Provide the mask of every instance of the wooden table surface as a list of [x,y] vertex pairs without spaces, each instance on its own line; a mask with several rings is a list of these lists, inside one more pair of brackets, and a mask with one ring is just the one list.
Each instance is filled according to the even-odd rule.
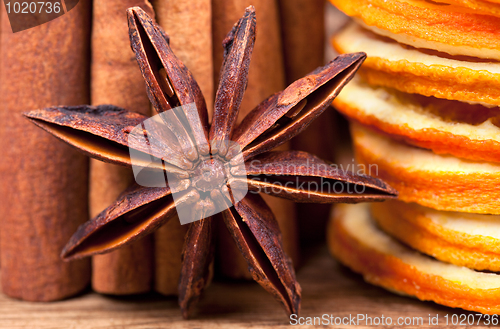
[[[277,302],[258,285],[252,282],[214,282],[208,289],[199,304],[193,319],[186,321],[181,318],[175,299],[152,294],[124,297],[109,297],[90,292],[65,301],[47,303],[33,303],[14,300],[0,294],[0,328],[201,328],[290,328],[290,320]],[[303,289],[301,317],[321,317],[325,314],[342,317],[366,314],[374,319],[391,317],[394,325],[399,317],[422,317],[425,325],[411,326],[404,326],[404,328],[428,328],[429,313],[433,316],[439,314],[439,328],[446,327],[444,315],[448,314],[450,321],[453,314],[473,314],[466,312],[440,306],[430,302],[421,302],[412,298],[402,297],[365,283],[360,276],[343,267],[332,258],[325,247],[311,252],[304,265],[298,272],[298,279]],[[299,326],[306,328],[311,327],[320,328],[326,326]],[[365,322],[361,321],[359,327],[365,327]],[[344,328],[350,326],[338,326]]]

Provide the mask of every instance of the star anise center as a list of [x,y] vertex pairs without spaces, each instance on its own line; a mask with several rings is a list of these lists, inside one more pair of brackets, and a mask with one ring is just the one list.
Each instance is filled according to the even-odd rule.
[[213,156],[207,157],[201,160],[191,175],[191,181],[193,186],[199,191],[203,193],[209,192],[215,189],[218,189],[224,185],[227,181],[227,176],[228,172],[225,168],[224,163],[217,155]]

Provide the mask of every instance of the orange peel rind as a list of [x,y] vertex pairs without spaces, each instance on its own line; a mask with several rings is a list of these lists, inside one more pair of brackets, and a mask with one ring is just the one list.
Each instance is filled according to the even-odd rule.
[[372,175],[377,176],[399,191],[399,199],[406,202],[414,202],[424,206],[439,210],[456,211],[486,214],[500,214],[500,190],[497,185],[500,180],[500,164],[489,162],[476,162],[457,158],[452,156],[435,154],[431,151],[414,147],[391,139],[370,130],[352,121],[351,128],[356,160]]
[[462,158],[478,161],[500,162],[500,108],[489,108],[479,105],[473,105],[455,101],[451,101],[411,94],[407,94],[381,87],[374,87],[363,82],[358,79],[353,79],[343,90],[333,103],[340,112],[352,119],[366,126],[370,126],[378,131],[388,134],[391,138],[395,138],[420,147],[429,149],[438,154],[449,154]]
[[331,0],[329,1],[346,14],[362,22],[376,32],[402,43],[408,44],[415,47],[432,49],[456,55],[472,56],[482,58],[500,59],[500,28],[500,17],[479,14],[468,8],[454,5],[444,5],[430,1],[420,0]]
[[412,203],[410,204],[399,201],[390,201],[378,204],[371,204],[372,216],[383,231],[409,246],[421,252],[431,256],[441,261],[478,270],[500,272],[500,215],[482,215],[454,212],[438,211]]
[[354,271],[363,275],[365,281],[398,293],[414,296],[421,300],[433,301],[439,304],[489,314],[500,314],[500,306],[498,302],[500,295],[500,275],[489,273],[477,272],[467,268],[441,262],[419,253],[401,244],[377,228],[369,214],[369,206],[365,204],[351,205],[343,205],[336,206],[328,228],[328,242],[331,253],[342,263]]
[[465,7],[474,10],[475,13],[486,15],[500,16],[500,0],[439,0],[439,2],[444,3]]
[[434,52],[424,52],[420,50],[403,46],[391,40],[380,37],[362,28],[353,22],[332,39],[334,48],[341,53],[348,53],[363,50],[368,56],[359,73],[370,84],[394,88],[407,93],[417,93],[423,95],[452,100],[481,103],[500,106],[500,63],[496,62],[469,60],[447,56],[437,56],[441,54]]

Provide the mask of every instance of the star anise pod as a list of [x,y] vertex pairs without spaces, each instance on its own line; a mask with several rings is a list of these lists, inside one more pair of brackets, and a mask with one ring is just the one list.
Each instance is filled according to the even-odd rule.
[[[111,163],[132,167],[131,153],[136,152],[156,161],[143,164],[150,171],[177,178],[175,185],[169,180],[159,187],[132,185],[109,207],[93,219],[82,225],[72,237],[61,254],[67,260],[108,252],[134,241],[155,230],[172,218],[182,209],[195,219],[202,218],[191,223],[185,239],[182,270],[179,285],[179,303],[185,318],[207,284],[209,268],[213,255],[212,227],[214,207],[221,207],[224,222],[248,264],[252,277],[279,301],[290,314],[299,312],[301,291],[289,257],[284,253],[279,228],[272,212],[257,192],[262,192],[300,202],[326,203],[379,201],[396,196],[394,190],[378,179],[342,171],[308,153],[295,151],[272,152],[272,149],[296,136],[324,111],[361,65],[365,57],[363,53],[343,55],[266,99],[244,118],[241,124],[235,128],[236,119],[246,86],[251,53],[254,45],[256,21],[254,7],[249,7],[224,40],[224,60],[215,102],[212,124],[208,124],[206,105],[200,89],[189,71],[170,49],[168,36],[138,7],[128,9],[129,32],[132,46],[146,83],[149,99],[158,113],[168,115],[146,125],[147,117],[111,105],[66,107],[62,106],[32,111],[25,114],[32,122],[92,157]],[[336,187],[336,191],[310,188],[325,183]],[[138,126],[137,144],[129,137]],[[247,189],[248,193],[236,198],[237,192]],[[196,111],[186,111],[189,106]],[[338,192],[340,183],[343,192]]]

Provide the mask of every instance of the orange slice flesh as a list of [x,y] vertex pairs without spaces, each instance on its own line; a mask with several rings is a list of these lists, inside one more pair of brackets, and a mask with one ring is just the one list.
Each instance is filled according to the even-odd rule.
[[500,271],[500,215],[483,215],[454,212],[439,211],[417,205],[413,203],[409,204],[399,201],[390,201],[378,204],[372,204],[372,216],[383,231],[409,246],[421,252],[431,256],[441,261],[478,270]]
[[498,61],[500,58],[500,51],[497,49],[475,48],[466,45],[456,46],[449,45],[427,40],[415,38],[404,34],[397,34],[384,30],[378,28],[374,26],[370,26],[366,24],[361,20],[355,19],[358,24],[364,28],[371,31],[380,36],[389,38],[402,44],[419,49],[425,49],[443,53],[452,56],[463,56],[494,61]]
[[338,52],[345,53],[360,51],[366,52],[368,56],[360,71],[361,76],[372,84],[394,88],[409,93],[414,93],[446,99],[482,103],[500,106],[500,63],[495,61],[478,60],[471,58],[455,57],[435,52],[424,51],[404,46],[389,39],[380,37],[362,28],[356,23],[352,23],[332,39],[333,45]]
[[329,1],[346,14],[372,28],[378,33],[393,38],[398,41],[415,47],[433,49],[455,55],[473,56],[483,58],[500,59],[500,28],[500,18],[498,17],[476,14],[473,10],[459,6],[436,3],[431,1],[419,0],[331,0]]
[[342,204],[336,207],[328,228],[328,242],[331,253],[342,263],[354,271],[363,275],[365,281],[398,293],[414,296],[421,300],[433,301],[439,304],[489,314],[498,314],[500,310],[499,300],[500,296],[500,275],[489,273],[477,272],[467,268],[441,262],[419,253],[401,244],[377,228],[369,214],[369,206],[365,204],[349,205]]
[[427,150],[418,148],[401,143],[369,130],[353,122],[351,128],[356,159],[368,174],[377,176],[385,181],[399,192],[399,199],[406,202],[414,202],[433,209],[488,214],[500,214],[500,190],[497,185],[500,180],[500,164],[489,162],[475,162],[446,155],[439,155]]
[[434,153],[443,154],[449,154],[462,158],[478,161],[500,162],[500,108],[489,108],[479,105],[472,105],[456,101],[445,100],[413,94],[407,94],[381,87],[374,87],[363,82],[358,79],[354,79],[346,86],[335,100],[333,104],[340,112],[362,124],[376,129],[395,138],[423,148],[431,149]]

